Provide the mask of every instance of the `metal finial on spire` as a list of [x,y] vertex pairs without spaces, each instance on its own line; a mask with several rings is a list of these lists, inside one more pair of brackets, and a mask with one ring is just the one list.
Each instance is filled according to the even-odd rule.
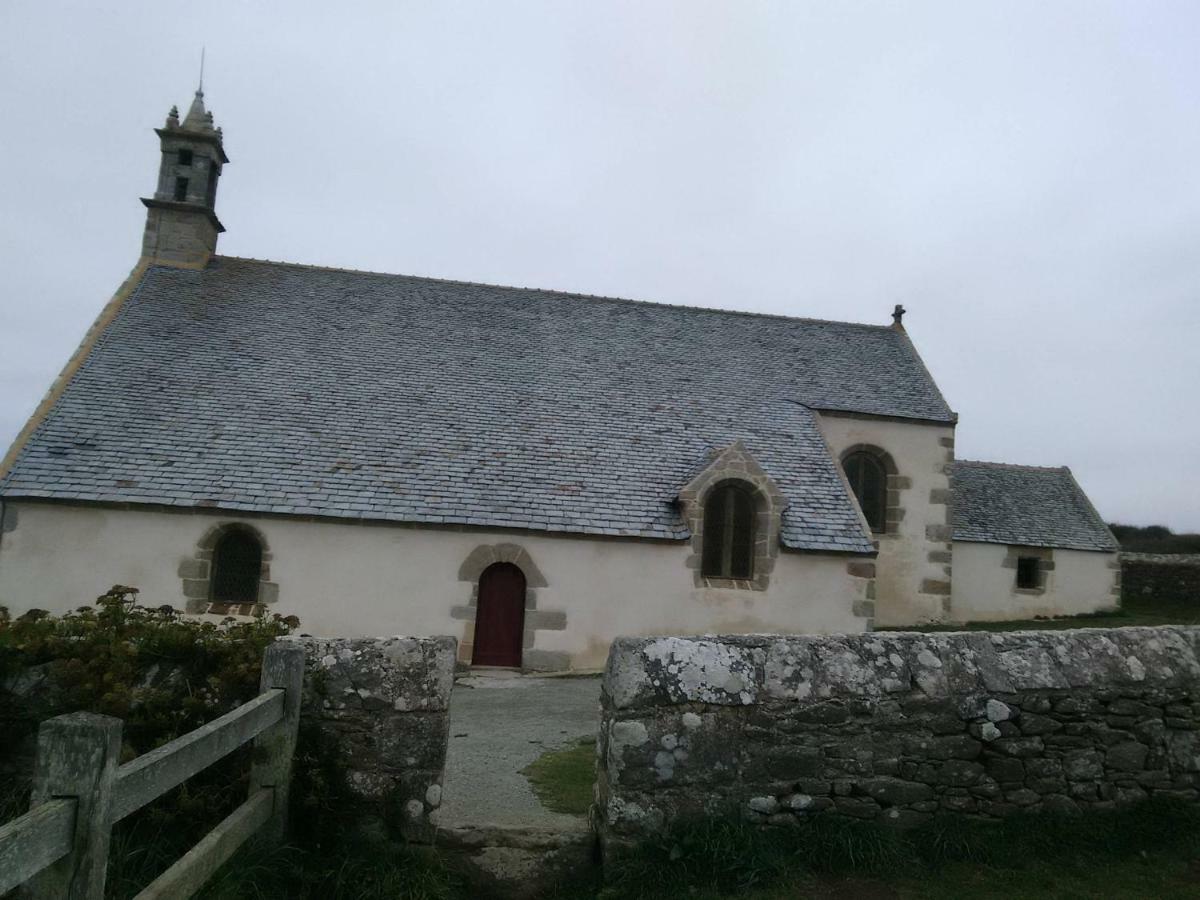
[[198,89],[197,93],[203,96],[203,82],[205,62],[205,52],[206,48],[202,44],[202,49],[200,67],[200,72]]

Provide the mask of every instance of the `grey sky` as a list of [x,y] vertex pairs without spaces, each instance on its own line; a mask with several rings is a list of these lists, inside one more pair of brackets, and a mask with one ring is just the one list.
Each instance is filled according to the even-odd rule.
[[7,285],[0,306],[0,444],[7,446],[110,294],[134,265],[159,156],[154,132],[171,105],[191,102],[201,43],[208,45],[206,95],[231,157],[218,197],[224,254],[884,324],[895,302],[908,306],[908,329],[959,418],[959,457],[1072,467],[1106,518],[1200,531],[1200,6],[1193,2],[963,3],[542,2],[410,3],[66,3],[7,0],[0,8],[0,269]]

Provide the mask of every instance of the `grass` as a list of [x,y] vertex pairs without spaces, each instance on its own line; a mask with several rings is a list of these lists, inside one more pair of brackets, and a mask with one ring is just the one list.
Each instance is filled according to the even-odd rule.
[[[908,832],[831,816],[817,817],[793,828],[764,830],[732,818],[684,823],[662,838],[608,863],[606,884],[593,872],[580,872],[543,900],[794,900],[799,897],[844,900],[1002,900],[1029,897],[1081,900],[1088,898],[1179,900],[1200,897],[1200,809],[1178,802],[1154,801],[1084,817],[1019,815],[996,823],[945,817]],[[478,900],[484,896],[436,850],[355,837],[318,849],[246,847],[197,895],[204,900]],[[580,745],[554,754],[579,756]],[[121,884],[109,897],[131,896]]]
[[764,832],[736,821],[698,823],[678,829],[664,840],[641,848],[609,870],[609,886],[596,895],[603,900],[656,900],[685,895],[693,900],[719,900],[734,896],[751,900],[789,900],[796,897],[879,898],[947,900],[1044,896],[1058,898],[1179,898],[1200,896],[1200,811],[1178,803],[1154,802],[1110,812],[1072,818],[1024,815],[995,823],[947,818],[904,833],[868,823],[822,817],[793,828]]
[[1123,601],[1120,609],[1112,612],[1055,617],[1044,617],[1020,620],[970,622],[961,624],[908,626],[901,628],[884,628],[879,630],[938,632],[953,631],[979,631],[1058,630],[1076,628],[1107,628],[1132,626],[1183,625],[1200,625],[1200,604],[1163,601],[1156,598],[1131,598]]
[[349,842],[335,854],[321,853],[289,846],[264,851],[252,845],[237,854],[196,896],[201,900],[386,900],[466,900],[472,895],[464,881],[433,848],[410,847],[381,841]]
[[588,738],[569,748],[545,753],[522,771],[527,778],[543,806],[552,811],[574,815],[586,815],[592,802],[595,777],[595,738]]

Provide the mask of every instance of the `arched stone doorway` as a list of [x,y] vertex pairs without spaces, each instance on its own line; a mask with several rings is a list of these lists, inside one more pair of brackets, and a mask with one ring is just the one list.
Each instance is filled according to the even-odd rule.
[[511,563],[502,562],[491,565],[481,574],[478,585],[477,611],[475,620],[472,665],[520,668],[522,663],[526,586],[525,575],[519,567]]

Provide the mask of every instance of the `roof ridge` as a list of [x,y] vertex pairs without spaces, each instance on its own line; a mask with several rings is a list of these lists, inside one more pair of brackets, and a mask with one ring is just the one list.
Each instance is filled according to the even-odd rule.
[[487,282],[400,273],[301,263],[261,258],[220,255],[215,255],[210,259],[271,265],[330,272],[408,279],[428,282],[544,294],[581,299],[621,303],[786,321],[845,326],[896,333],[892,325],[856,322],[716,307],[709,307],[586,293],[552,288],[526,287]]
[[1024,464],[995,462],[978,460],[956,459],[954,465],[968,465],[1004,469],[1038,471],[1071,472],[1068,466],[1040,466]]

